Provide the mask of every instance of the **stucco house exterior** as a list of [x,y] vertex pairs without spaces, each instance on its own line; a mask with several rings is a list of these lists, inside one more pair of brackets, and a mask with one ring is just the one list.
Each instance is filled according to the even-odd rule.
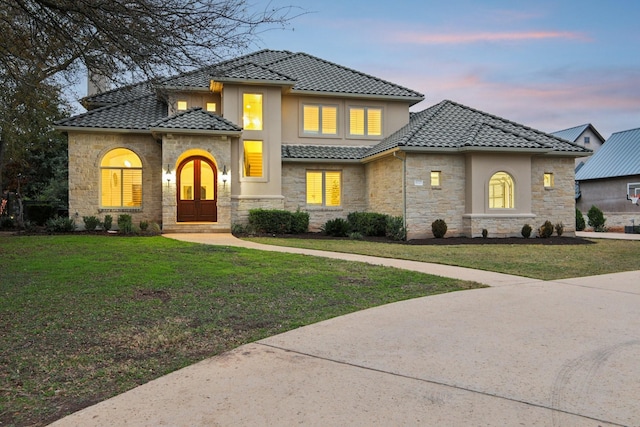
[[431,222],[440,217],[448,223],[448,235],[479,236],[485,228],[491,236],[518,236],[525,222],[536,228],[546,220],[564,223],[568,234],[574,231],[574,159],[589,153],[584,147],[496,116],[447,100],[413,114],[408,109],[424,99],[422,93],[304,53],[264,50],[156,82],[146,82],[93,95],[83,100],[88,112],[57,122],[56,127],[69,135],[69,213],[78,217],[130,214],[135,222],[142,220],[159,222],[164,232],[206,232],[229,231],[233,224],[246,224],[250,208],[301,210],[309,212],[311,230],[316,230],[327,221],[358,210],[404,217],[408,239],[431,237]]
[[[592,124],[588,123],[585,124],[562,130],[550,133],[554,136],[576,143],[576,144],[589,149],[594,153],[604,144],[605,140]],[[576,172],[590,159],[589,155],[584,157],[578,157],[575,159],[576,167]]]
[[592,206],[596,206],[604,212],[606,220],[606,226],[613,227],[640,225],[640,206],[629,199],[640,197],[640,128],[613,133],[601,148],[576,174],[576,180],[578,188],[576,205],[585,215]]

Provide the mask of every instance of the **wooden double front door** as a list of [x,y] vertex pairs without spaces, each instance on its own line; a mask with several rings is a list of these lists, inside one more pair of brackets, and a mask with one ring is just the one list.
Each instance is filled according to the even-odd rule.
[[177,222],[217,222],[217,170],[214,164],[204,157],[194,156],[186,159],[178,166],[177,173]]

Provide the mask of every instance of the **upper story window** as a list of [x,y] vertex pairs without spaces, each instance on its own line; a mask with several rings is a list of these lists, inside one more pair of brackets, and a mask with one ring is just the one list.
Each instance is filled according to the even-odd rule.
[[584,144],[589,144],[590,142],[590,138],[589,136],[585,136],[584,139]]
[[100,203],[102,207],[115,208],[140,208],[142,205],[142,164],[140,159],[133,151],[123,148],[118,148],[108,152],[103,158],[100,165],[101,173],[100,198]]
[[303,131],[305,134],[322,135],[337,135],[337,113],[338,109],[336,106],[324,105],[313,105],[305,104],[303,107]]
[[505,172],[498,172],[492,176],[489,182],[489,208],[494,209],[509,209],[515,207],[514,200],[514,182],[512,176]]
[[187,110],[188,106],[187,101],[183,100],[178,100],[177,103],[177,110],[179,111],[183,111]]
[[553,188],[554,186],[554,174],[552,173],[544,173],[544,177],[543,179],[545,188]]
[[243,174],[244,177],[250,177],[259,178],[263,177],[263,141],[245,140],[243,145],[244,149]]
[[215,102],[207,102],[206,105],[206,111],[209,112],[216,112],[217,108],[217,106]]
[[243,126],[245,130],[263,130],[263,94],[244,93],[243,96]]
[[349,107],[349,133],[353,136],[382,136],[382,108],[362,107]]

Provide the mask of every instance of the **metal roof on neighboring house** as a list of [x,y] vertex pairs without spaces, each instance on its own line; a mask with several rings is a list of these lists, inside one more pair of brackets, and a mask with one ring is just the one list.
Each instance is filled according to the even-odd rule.
[[196,107],[163,119],[150,125],[149,128],[153,130],[171,130],[175,129],[186,130],[200,130],[230,132],[241,132],[242,129],[231,122],[214,113],[205,111],[200,107]]
[[85,113],[55,122],[55,125],[59,128],[70,128],[68,127],[85,128],[123,129],[132,130],[145,130],[149,129],[149,125],[167,117],[168,111],[166,104],[157,99],[156,95],[147,95],[137,98],[91,110]]
[[366,156],[372,156],[394,148],[431,151],[499,150],[526,150],[573,154],[580,156],[592,151],[575,144],[534,129],[451,101],[445,100],[420,112],[410,115],[410,123],[369,150]]
[[587,130],[590,129],[600,140],[604,142],[605,140],[592,124],[589,123],[585,124],[562,130],[550,133],[551,135],[567,140],[571,142],[577,142],[578,138]]
[[577,181],[635,175],[640,175],[640,128],[613,133],[610,137],[582,168],[577,171],[575,178]]
[[362,159],[371,147],[369,146],[341,146],[319,145],[293,145],[283,144],[281,148],[282,160],[358,160]]

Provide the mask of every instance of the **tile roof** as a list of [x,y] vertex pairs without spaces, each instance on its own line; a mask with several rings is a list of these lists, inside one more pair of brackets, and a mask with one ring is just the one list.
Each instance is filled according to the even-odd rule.
[[317,145],[282,145],[281,151],[283,160],[294,160],[298,159],[317,160],[361,160],[370,148],[370,146],[339,146]]
[[588,154],[590,150],[534,129],[451,101],[445,100],[420,112],[411,115],[408,124],[376,145],[368,152],[367,156],[378,154],[390,149],[399,148],[458,151],[487,149],[500,150],[525,149],[553,152],[563,152],[581,155]]
[[154,95],[148,95],[91,110],[85,113],[55,122],[55,125],[59,127],[98,128],[115,129],[146,130],[149,128],[149,124],[157,122],[167,116],[168,112],[166,104],[161,101]]
[[204,130],[213,131],[236,132],[240,132],[242,129],[231,122],[213,113],[205,111],[200,106],[177,114],[173,116],[165,118],[148,126],[153,130],[159,129],[164,130],[172,129],[191,130]]
[[640,175],[640,128],[613,133],[609,138],[589,160],[577,171],[575,179],[579,181],[586,180],[624,176],[635,175]]

